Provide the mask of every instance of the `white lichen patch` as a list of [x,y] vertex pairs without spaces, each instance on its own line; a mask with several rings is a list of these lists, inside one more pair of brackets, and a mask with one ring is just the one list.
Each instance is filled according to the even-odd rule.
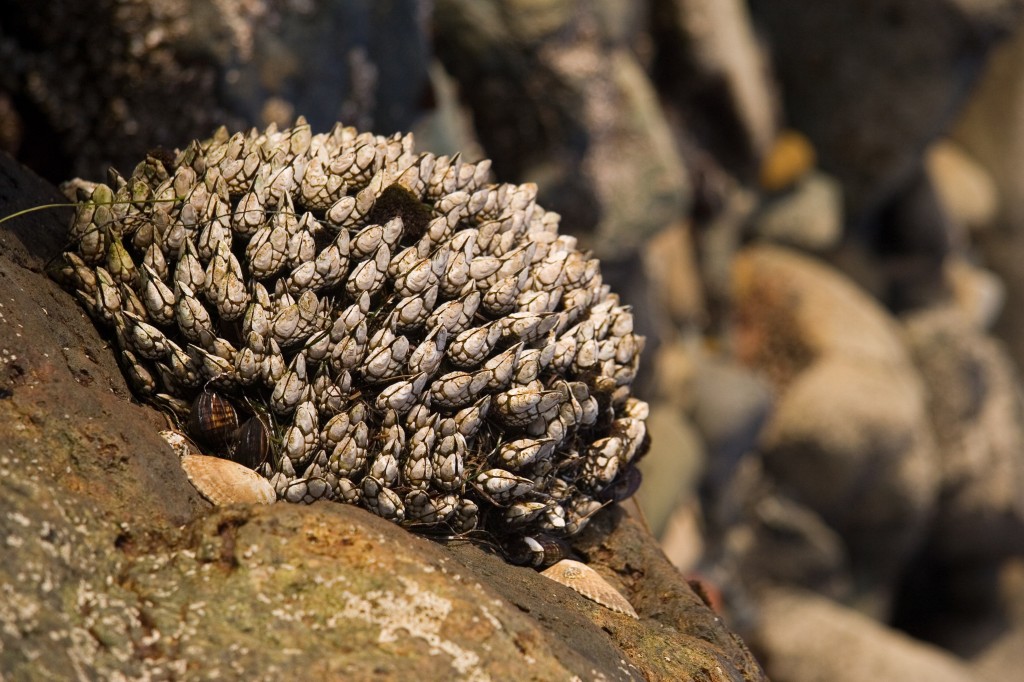
[[373,591],[360,595],[346,591],[341,594],[346,604],[337,617],[362,620],[376,625],[380,628],[379,643],[398,642],[403,631],[407,637],[424,640],[430,647],[432,654],[444,653],[451,657],[451,665],[466,681],[481,682],[491,679],[488,674],[479,668],[480,660],[478,655],[443,637],[441,632],[443,624],[452,610],[452,602],[432,592],[423,589],[415,581],[400,577],[406,591],[400,595],[389,590]]

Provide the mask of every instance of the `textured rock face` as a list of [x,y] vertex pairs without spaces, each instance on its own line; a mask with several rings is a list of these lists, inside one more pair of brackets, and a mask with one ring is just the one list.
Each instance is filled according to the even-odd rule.
[[[187,482],[175,455],[156,433],[165,426],[159,413],[133,405],[112,354],[74,302],[41,272],[62,247],[63,219],[46,213],[5,224],[0,232],[2,387],[0,431],[7,445],[0,455],[0,535],[6,545],[0,563],[5,595],[0,606],[0,668],[13,676],[92,677],[213,674],[269,679],[282,676],[429,677],[478,680],[527,678],[688,679],[708,674],[715,680],[761,680],[764,676],[745,648],[686,586],[637,523],[619,514],[600,515],[594,533],[581,536],[577,551],[626,593],[643,615],[639,622],[599,607],[528,569],[514,567],[470,544],[445,547],[422,540],[359,509],[337,505],[280,505],[212,511]],[[55,199],[54,193],[5,157],[0,167],[2,215]]]
[[[248,125],[289,122],[300,112],[323,128],[342,117],[350,123],[387,130],[409,128],[426,83],[428,42],[426,33],[427,1],[398,0],[385,12],[363,2],[344,0],[275,0],[247,3],[214,3],[192,0],[96,1],[87,5],[59,0],[51,3],[13,2],[5,10],[5,21],[0,30],[0,51],[7,66],[0,75],[0,88],[17,94],[15,109],[26,162],[55,182],[76,175],[100,178],[109,164],[126,169],[156,145],[175,146],[183,140],[207,136],[217,124]],[[175,101],[174,114],[168,115],[167,101]]]
[[515,0],[440,0],[435,10],[438,55],[459,82],[477,121],[477,131],[501,177],[537,182],[541,189],[540,202],[563,215],[601,258],[622,257],[637,249],[643,239],[683,215],[691,198],[688,178],[652,86],[631,49],[630,40],[642,22],[641,4],[558,2],[519,2]]

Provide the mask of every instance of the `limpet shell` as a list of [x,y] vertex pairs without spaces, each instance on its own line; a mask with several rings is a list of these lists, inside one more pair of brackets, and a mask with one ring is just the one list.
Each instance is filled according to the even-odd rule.
[[217,506],[242,503],[247,504],[270,504],[276,501],[276,494],[270,482],[254,471],[235,462],[217,457],[190,454],[181,457],[181,465],[189,480],[201,495]]
[[624,597],[593,569],[583,563],[569,559],[563,559],[540,573],[546,577],[570,588],[587,598],[613,611],[627,615],[635,619],[640,618],[629,601]]

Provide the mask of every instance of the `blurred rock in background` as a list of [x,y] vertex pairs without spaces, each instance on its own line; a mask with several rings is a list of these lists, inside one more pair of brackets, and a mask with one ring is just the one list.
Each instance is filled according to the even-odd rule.
[[420,148],[492,159],[496,180],[538,183],[541,204],[562,214],[562,227],[602,258],[604,278],[635,308],[637,328],[649,337],[638,389],[651,401],[650,438],[637,508],[669,557],[733,626],[754,643],[774,681],[881,679],[1002,680],[1019,674],[1024,638],[1024,415],[1020,379],[1024,356],[1024,2],[1019,0],[899,0],[810,3],[788,0],[398,0],[384,4],[355,0],[148,0],[81,2],[6,2],[0,32],[0,147],[51,180],[101,176],[109,163],[128,171],[148,148],[180,146],[224,123],[234,129],[304,116],[318,129],[336,120],[384,133],[413,128]]

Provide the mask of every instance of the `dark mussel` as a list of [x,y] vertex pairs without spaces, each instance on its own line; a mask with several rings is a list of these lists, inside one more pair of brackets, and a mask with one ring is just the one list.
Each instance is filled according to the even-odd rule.
[[603,502],[621,502],[633,496],[638,489],[642,481],[642,472],[635,466],[630,466],[620,473],[612,483],[595,496],[598,501]]
[[233,434],[232,459],[250,468],[254,469],[271,458],[271,446],[270,433],[264,418],[258,415],[254,415],[245,421]]
[[189,418],[189,432],[192,437],[205,444],[215,447],[225,447],[230,443],[239,425],[238,413],[230,402],[218,393],[210,391],[203,391],[196,398],[193,403]]

